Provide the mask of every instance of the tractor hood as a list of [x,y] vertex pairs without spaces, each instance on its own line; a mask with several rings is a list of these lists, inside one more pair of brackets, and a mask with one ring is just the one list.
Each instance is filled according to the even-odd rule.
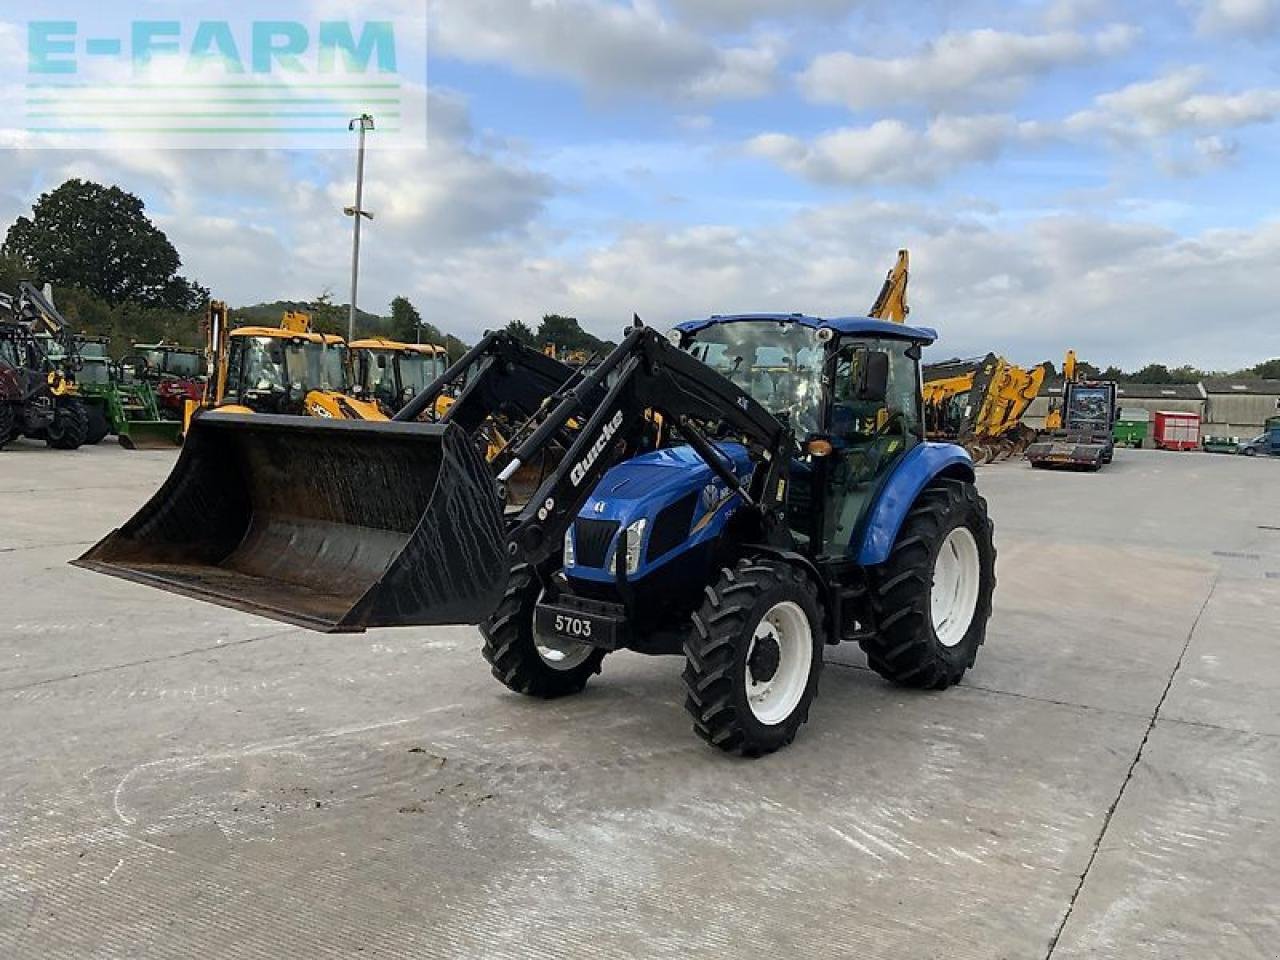
[[[566,572],[578,578],[612,581],[611,560],[621,531],[644,521],[639,547],[639,565],[629,576],[640,579],[667,558],[716,535],[736,507],[737,499],[691,447],[681,446],[642,455],[613,468],[602,479],[581,510],[570,534],[576,545],[574,564],[566,564]],[[739,444],[721,444],[716,446],[733,466],[735,473],[746,481],[754,467],[745,448]]]

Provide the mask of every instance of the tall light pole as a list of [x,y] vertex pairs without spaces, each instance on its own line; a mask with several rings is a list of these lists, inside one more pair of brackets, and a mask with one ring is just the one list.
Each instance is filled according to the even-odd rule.
[[355,206],[344,208],[344,213],[354,219],[354,228],[349,326],[348,342],[354,341],[357,312],[360,249],[362,220],[366,218],[373,221],[373,214],[363,210],[363,188],[367,132],[375,129],[374,118],[367,113],[349,122],[349,130],[359,132],[359,138]]

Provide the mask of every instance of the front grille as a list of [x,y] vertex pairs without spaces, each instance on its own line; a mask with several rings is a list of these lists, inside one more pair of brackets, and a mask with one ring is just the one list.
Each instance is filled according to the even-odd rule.
[[605,568],[609,548],[620,527],[619,521],[586,519],[575,519],[574,532],[574,544],[576,552],[576,561],[578,565],[597,568]]

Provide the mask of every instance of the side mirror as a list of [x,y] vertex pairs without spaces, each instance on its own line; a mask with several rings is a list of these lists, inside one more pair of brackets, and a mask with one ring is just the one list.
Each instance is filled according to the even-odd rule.
[[886,400],[888,391],[889,365],[889,354],[882,351],[870,351],[866,354],[855,388],[856,399],[861,402],[872,403],[882,403]]

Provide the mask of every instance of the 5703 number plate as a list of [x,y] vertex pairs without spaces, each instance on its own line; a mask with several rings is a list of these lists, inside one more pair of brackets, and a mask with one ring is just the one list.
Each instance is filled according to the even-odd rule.
[[589,644],[607,649],[613,649],[617,623],[611,618],[592,615],[576,609],[539,604],[535,612],[535,622],[538,633],[544,637],[550,637],[565,641]]

